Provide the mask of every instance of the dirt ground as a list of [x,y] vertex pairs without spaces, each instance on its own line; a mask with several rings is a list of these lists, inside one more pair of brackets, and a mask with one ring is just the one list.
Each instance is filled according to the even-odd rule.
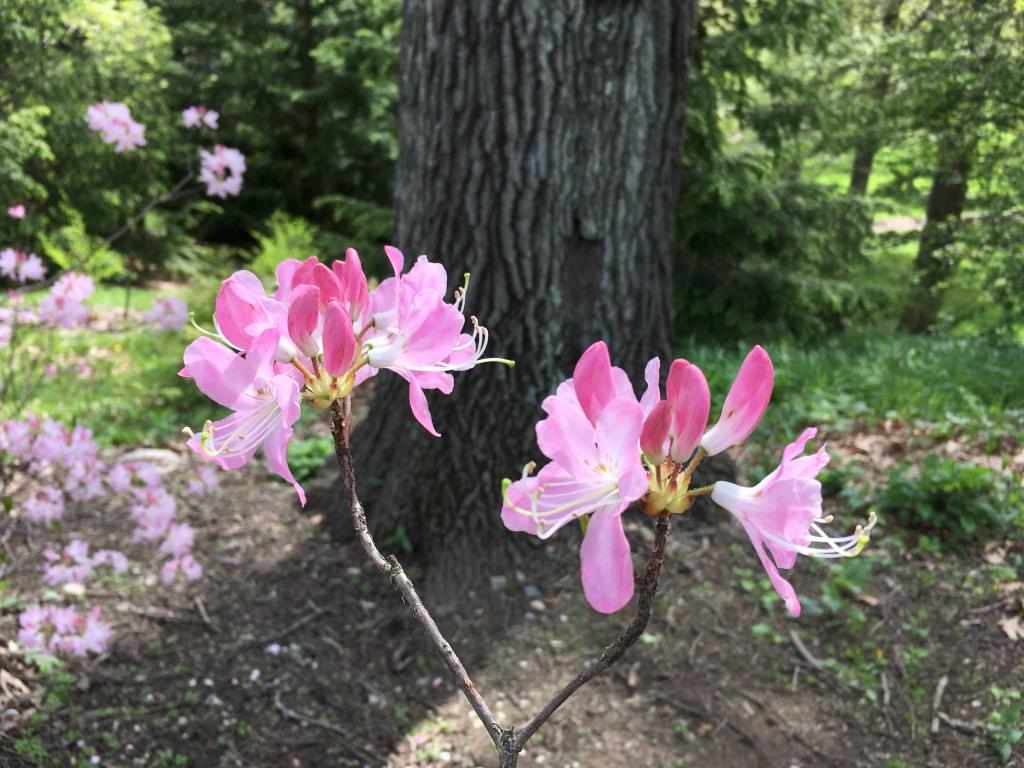
[[[4,709],[0,765],[209,766],[493,766],[497,763],[484,731],[384,579],[370,567],[358,546],[331,542],[320,521],[299,512],[292,491],[254,465],[222,476],[222,487],[208,499],[182,499],[179,514],[197,529],[195,555],[206,568],[201,582],[171,591],[149,588],[142,575],[89,589],[90,598],[116,619],[116,639],[107,655],[45,674],[26,664],[12,644],[0,659],[0,704]],[[1020,688],[1024,644],[1000,625],[1021,612],[1020,586],[1005,564],[1012,547],[944,559],[888,550],[881,531],[857,578],[840,578],[815,562],[800,562],[793,579],[799,595],[812,598],[803,618],[791,620],[766,585],[753,552],[738,526],[681,520],[673,525],[656,612],[641,642],[611,671],[575,695],[528,746],[519,765],[565,768],[753,768],[983,766],[1000,764],[984,728],[994,705],[990,687]],[[520,568],[495,573],[446,604],[422,595],[501,721],[519,725],[630,621],[630,612],[605,618],[587,608],[578,585],[577,537],[567,531],[534,550]],[[126,525],[118,511],[91,509],[66,522],[64,536],[85,531],[96,542],[116,543]],[[627,526],[639,567],[654,532],[649,520],[630,513]],[[17,611],[8,605],[0,619],[0,637],[15,636]],[[30,590],[35,575],[14,573],[8,594]],[[836,448],[851,452],[872,435],[841,436]]]

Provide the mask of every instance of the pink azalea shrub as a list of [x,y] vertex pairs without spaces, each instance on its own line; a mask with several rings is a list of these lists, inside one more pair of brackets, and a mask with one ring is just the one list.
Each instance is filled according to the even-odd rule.
[[[11,512],[14,518],[49,527],[63,519],[69,505],[117,495],[129,501],[129,515],[136,525],[131,540],[153,547],[161,563],[158,570],[163,584],[173,583],[179,575],[188,582],[200,578],[203,569],[190,553],[194,543],[194,529],[176,520],[177,502],[164,486],[161,475],[153,465],[145,462],[117,462],[109,465],[100,458],[99,448],[88,430],[80,426],[70,428],[58,420],[30,415],[0,423],[0,451],[9,469],[36,480],[25,491],[15,493]],[[33,606],[22,621],[22,640],[30,649],[72,653],[101,652],[110,634],[96,612],[80,616],[71,608]],[[42,579],[45,584],[78,592],[103,569],[122,574],[129,567],[126,554],[105,548],[92,553],[87,541],[74,539],[62,546],[49,546],[43,553]]]
[[243,175],[246,169],[245,157],[239,150],[221,145],[215,145],[213,152],[200,149],[200,180],[207,185],[207,195],[220,197],[222,199],[239,194],[243,180]]
[[86,116],[90,130],[100,133],[104,142],[115,145],[115,153],[130,152],[147,143],[144,137],[144,126],[132,119],[130,110],[124,103],[104,101],[89,106]]
[[261,446],[272,471],[293,485],[304,505],[306,497],[287,464],[287,445],[303,402],[323,409],[385,368],[408,381],[410,409],[423,427],[436,436],[424,392],[433,388],[450,395],[454,385],[453,372],[469,369],[482,362],[488,339],[487,330],[471,317],[471,332],[465,332],[465,287],[459,290],[454,303],[445,302],[447,276],[443,267],[421,256],[410,270],[404,273],[404,258],[396,248],[386,249],[394,274],[370,292],[358,254],[352,249],[329,267],[312,257],[302,262],[289,258],[276,268],[277,286],[269,296],[256,274],[239,270],[222,283],[215,307],[216,334],[196,340],[186,347],[181,375],[192,378],[201,391],[233,414],[215,422],[207,422],[199,434],[190,434],[189,447],[226,470],[243,466]]
[[153,324],[166,331],[177,331],[182,329],[188,321],[189,313],[187,303],[175,297],[158,297],[151,308],[143,318],[145,322]]
[[619,610],[631,600],[635,588],[631,552],[620,518],[629,505],[638,500],[650,515],[683,514],[697,495],[709,493],[714,501],[736,516],[746,531],[773,585],[793,616],[801,612],[794,589],[778,572],[793,567],[798,554],[821,557],[849,557],[858,554],[867,542],[874,518],[847,537],[830,537],[820,526],[832,520],[822,516],[821,485],[816,476],[829,460],[823,446],[812,456],[801,456],[805,445],[817,433],[811,428],[784,450],[782,465],[752,489],[725,482],[691,492],[689,485],[694,468],[703,456],[719,453],[747,438],[757,426],[770,400],[774,377],[770,359],[761,347],[755,347],[745,360],[727,396],[718,422],[707,430],[710,401],[708,386],[700,369],[683,359],[671,363],[665,399],[660,398],[660,360],[652,359],[645,370],[646,393],[638,400],[625,372],[611,365],[606,344],[598,341],[581,356],[572,376],[541,404],[546,416],[536,427],[538,447],[550,461],[535,476],[529,463],[518,482],[505,481],[501,516],[506,528],[546,538],[573,520],[586,521],[581,551],[581,577],[585,598],[598,611],[609,613]]

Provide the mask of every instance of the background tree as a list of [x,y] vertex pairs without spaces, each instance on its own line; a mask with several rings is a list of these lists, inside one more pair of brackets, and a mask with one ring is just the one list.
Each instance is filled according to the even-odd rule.
[[[435,423],[446,439],[431,438],[389,403],[404,397],[402,384],[380,383],[381,393],[354,441],[362,476],[374,483],[367,506],[382,527],[404,526],[404,534],[427,554],[443,558],[448,576],[481,566],[480,552],[514,540],[499,533],[500,477],[518,474],[521,462],[536,454],[532,427],[542,401],[589,342],[606,338],[616,362],[638,375],[648,357],[672,353],[671,258],[680,175],[677,161],[683,123],[692,4],[675,0],[645,0],[635,3],[532,0],[509,5],[457,0],[406,3],[402,23],[396,240],[410,258],[423,251],[445,263],[451,273],[473,272],[468,307],[493,329],[493,353],[530,363],[512,370],[493,365],[458,379],[459,399],[433,403]],[[336,507],[340,495],[333,487],[318,499]]]

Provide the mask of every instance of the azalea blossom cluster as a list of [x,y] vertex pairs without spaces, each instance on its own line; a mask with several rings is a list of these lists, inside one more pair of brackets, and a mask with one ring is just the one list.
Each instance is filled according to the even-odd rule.
[[189,447],[228,470],[243,466],[262,445],[270,469],[293,485],[305,504],[305,494],[288,467],[285,453],[303,402],[325,409],[384,368],[402,377],[409,385],[409,405],[417,422],[437,437],[424,391],[435,389],[450,395],[454,385],[453,372],[466,370],[484,362],[489,332],[472,316],[468,333],[464,312],[469,276],[451,303],[446,301],[447,275],[444,267],[421,256],[406,273],[403,253],[390,246],[385,249],[394,274],[371,291],[355,249],[328,266],[315,258],[282,261],[276,268],[277,285],[270,296],[255,273],[239,270],[222,283],[215,305],[215,333],[209,332],[186,347],[181,375],[192,378],[203,393],[234,413],[220,420],[206,423],[199,434],[190,433]]
[[186,128],[201,128],[218,129],[219,112],[209,109],[201,105],[187,107],[182,113],[183,121]]
[[[131,500],[130,514],[135,524],[132,540],[152,544],[161,563],[160,577],[163,584],[172,584],[179,575],[189,582],[200,578],[203,569],[190,553],[195,535],[191,527],[176,520],[176,501],[164,486],[160,472],[151,463],[127,461],[109,465],[103,461],[90,431],[79,425],[71,429],[59,420],[32,414],[0,423],[0,458],[4,464],[5,491],[13,501],[12,515],[48,527],[63,519],[69,502],[85,502],[116,494]],[[50,586],[61,587],[68,596],[81,596],[89,579],[103,566],[118,574],[127,568],[127,557],[120,551],[104,549],[91,553],[88,543],[76,538],[65,545],[48,547],[44,552],[43,581]],[[52,639],[69,634],[58,621],[43,622],[36,616],[23,623],[24,636],[34,638],[36,650],[62,649],[77,653],[84,645],[66,646]],[[85,632],[86,626],[96,628],[99,614],[72,625]],[[204,478],[208,488],[216,485],[216,478]]]
[[161,330],[170,331],[181,330],[188,321],[189,313],[187,304],[180,299],[170,296],[156,298],[150,310],[144,316],[144,321],[158,326]]
[[145,126],[133,120],[128,106],[119,102],[105,101],[88,106],[86,115],[90,129],[100,133],[104,142],[115,145],[115,152],[131,152],[147,143],[144,137]]
[[90,555],[89,543],[76,538],[59,551],[49,548],[44,551],[43,556],[46,562],[44,569],[43,581],[50,586],[58,586],[66,584],[83,585],[93,574],[98,567],[107,566],[114,573],[124,573],[128,567],[127,557],[121,551],[111,550],[100,550]]
[[43,279],[46,273],[45,268],[40,258],[34,253],[27,253],[8,248],[0,251],[0,274],[13,282],[22,284]]
[[[115,144],[115,152],[133,151],[147,143],[144,137],[144,126],[134,121],[129,108],[124,103],[104,101],[88,106],[86,116],[90,129],[100,133],[105,143]],[[200,179],[206,186],[206,194],[224,199],[240,193],[246,166],[244,155],[237,149],[218,144],[210,151],[200,149]],[[186,128],[205,128],[213,130],[219,128],[219,112],[200,105],[193,105],[182,111],[182,119]],[[17,212],[14,207],[8,211],[14,217]],[[25,214],[22,207],[20,218]]]
[[756,346],[746,357],[724,403],[719,421],[709,429],[710,392],[701,369],[681,358],[671,363],[664,400],[660,393],[660,360],[652,359],[645,370],[646,390],[638,400],[624,370],[612,366],[606,344],[598,341],[582,355],[570,377],[541,405],[547,416],[536,425],[538,447],[550,461],[535,476],[530,462],[517,482],[504,481],[502,519],[508,529],[547,538],[572,521],[579,519],[586,529],[581,550],[581,576],[585,598],[598,611],[610,613],[620,609],[633,597],[634,579],[630,546],[623,529],[621,514],[636,501],[651,517],[686,513],[697,496],[708,495],[737,518],[745,530],[771,582],[792,615],[800,615],[800,603],[791,584],[778,571],[793,567],[798,554],[819,557],[852,557],[860,552],[868,541],[875,517],[848,536],[832,537],[821,527],[832,520],[822,514],[821,484],[816,477],[829,460],[824,446],[808,457],[802,453],[817,431],[808,429],[784,449],[781,465],[751,489],[722,481],[703,488],[690,489],[694,471],[703,457],[718,454],[746,439],[753,432],[767,408],[774,382],[773,365],[764,350]]
[[24,204],[15,204],[7,207],[7,213],[9,217],[20,220],[24,219],[26,215],[26,208]]
[[58,654],[63,653],[84,657],[89,653],[99,654],[106,651],[112,628],[110,624],[102,620],[100,608],[96,607],[81,614],[74,606],[42,606],[34,604],[27,607],[19,616],[19,641],[28,650]]
[[201,167],[200,172],[200,180],[207,185],[207,195],[220,197],[222,199],[239,194],[243,180],[243,175],[246,170],[245,156],[237,149],[218,144],[214,148],[213,152],[200,150]]
[[41,323],[68,328],[72,328],[84,325],[90,312],[83,304],[95,291],[95,284],[92,278],[84,273],[67,272],[58,279],[47,294],[40,301],[38,307],[38,316]]

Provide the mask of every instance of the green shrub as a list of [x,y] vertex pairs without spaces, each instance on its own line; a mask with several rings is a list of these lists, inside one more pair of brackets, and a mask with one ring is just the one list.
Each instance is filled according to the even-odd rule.
[[875,505],[883,519],[893,520],[906,529],[926,534],[942,547],[953,547],[985,540],[990,537],[1014,536],[1024,518],[1024,499],[1019,478],[985,467],[929,455],[916,473],[907,463],[890,471],[887,485],[879,489]]
[[290,216],[282,211],[275,211],[266,223],[266,231],[253,233],[256,242],[250,267],[254,272],[262,276],[273,276],[277,264],[288,258],[303,260],[316,253],[316,228],[304,219]]
[[288,463],[297,481],[301,483],[312,478],[323,464],[324,460],[334,452],[334,444],[331,437],[317,437],[308,439],[292,440],[288,447]]

